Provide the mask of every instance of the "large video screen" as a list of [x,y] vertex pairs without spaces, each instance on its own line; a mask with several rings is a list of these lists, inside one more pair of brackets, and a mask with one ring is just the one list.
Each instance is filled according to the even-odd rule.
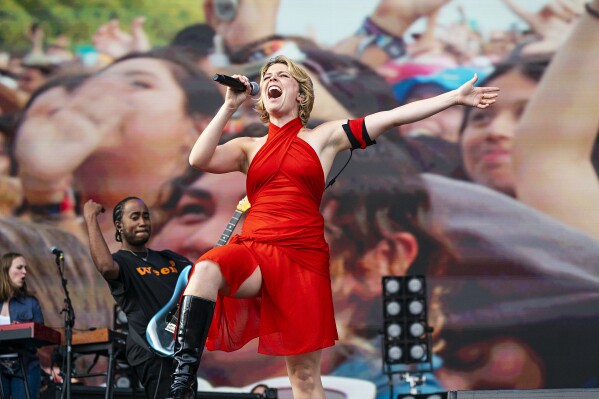
[[[426,375],[424,391],[598,387],[599,288],[595,142],[599,105],[595,98],[599,52],[593,52],[599,24],[581,1],[507,0],[379,0],[373,1],[209,0],[184,2],[157,2],[156,8],[116,1],[113,9],[90,2],[88,6],[11,4],[7,12],[22,19],[2,36],[0,75],[2,131],[0,253],[18,252],[28,261],[27,286],[40,302],[46,325],[63,331],[65,299],[62,270],[75,314],[75,334],[101,328],[120,329],[111,288],[94,264],[89,247],[104,243],[111,253],[121,250],[115,205],[128,196],[138,197],[148,206],[151,222],[143,228],[151,251],[172,250],[193,263],[207,251],[243,233],[244,219],[253,213],[246,200],[249,163],[230,173],[211,173],[190,167],[189,159],[193,146],[223,109],[227,87],[212,80],[215,74],[243,76],[260,85],[262,65],[283,54],[305,69],[313,82],[314,100],[305,129],[317,129],[328,123],[339,126],[369,115],[403,106],[407,116],[419,101],[456,94],[465,83],[500,88],[497,102],[488,107],[449,106],[414,123],[399,123],[365,148],[340,151],[332,165],[324,164],[326,190],[316,195],[330,252],[329,274],[339,340],[322,352],[322,374],[370,380],[377,386],[378,398],[389,397],[389,377],[407,372]],[[205,351],[198,375],[214,386],[241,387],[288,374],[284,358],[259,354],[257,339],[234,352]],[[257,110],[262,92],[237,107],[217,138],[225,151],[234,139],[262,140],[270,128]],[[418,276],[422,288],[397,294],[386,292],[389,277]],[[43,369],[50,374],[54,357],[48,347],[39,350]],[[149,264],[135,267],[137,274],[168,273]],[[103,209],[92,219],[84,217],[89,200]],[[408,392],[409,384],[396,381],[395,392]],[[77,368],[89,367],[90,359],[76,358]],[[88,226],[97,216],[97,231],[90,237]],[[101,384],[101,378],[83,380],[83,384]],[[400,316],[390,311],[398,303]],[[412,332],[414,322],[424,329]],[[94,369],[107,367],[102,359]],[[424,307],[413,310],[412,300]]]

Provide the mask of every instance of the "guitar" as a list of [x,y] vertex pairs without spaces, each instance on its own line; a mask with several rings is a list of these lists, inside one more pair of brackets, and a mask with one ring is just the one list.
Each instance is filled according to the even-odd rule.
[[[190,265],[184,268],[178,279],[172,296],[166,305],[162,308],[153,316],[148,324],[146,331],[146,338],[149,345],[154,352],[161,356],[170,357],[174,357],[174,333],[178,323],[178,308],[180,299],[187,285],[192,266]],[[233,215],[216,244],[215,247],[221,246],[226,244],[231,236],[242,215],[250,208],[250,204],[246,196],[239,202]]]

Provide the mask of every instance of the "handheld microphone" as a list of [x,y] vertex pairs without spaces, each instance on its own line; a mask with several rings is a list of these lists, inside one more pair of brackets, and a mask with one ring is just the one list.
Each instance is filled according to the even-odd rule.
[[52,247],[50,250],[51,254],[52,254],[61,259],[64,257],[63,251],[56,247]]
[[[246,86],[240,81],[234,78],[227,75],[221,74],[216,74],[213,76],[213,80],[223,85],[231,88],[236,91],[241,92],[246,91]],[[259,93],[259,89],[260,89],[259,85],[255,82],[250,82],[251,89],[250,92],[250,96],[253,96]]]

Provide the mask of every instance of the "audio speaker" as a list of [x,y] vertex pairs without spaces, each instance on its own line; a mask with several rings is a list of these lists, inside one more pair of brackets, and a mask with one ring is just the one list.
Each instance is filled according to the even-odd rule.
[[595,399],[599,398],[599,389],[587,389],[580,388],[576,389],[551,389],[529,390],[512,390],[490,391],[453,391],[448,393],[448,399]]

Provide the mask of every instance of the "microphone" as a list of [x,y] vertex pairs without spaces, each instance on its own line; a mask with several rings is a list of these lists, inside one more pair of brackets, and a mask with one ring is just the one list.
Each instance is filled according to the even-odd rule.
[[[240,81],[234,78],[227,75],[221,74],[216,74],[213,76],[213,80],[223,85],[231,88],[236,91],[241,92],[246,91],[246,86]],[[259,85],[255,82],[250,82],[251,89],[250,92],[250,96],[253,96],[259,93]]]
[[51,254],[52,254],[61,259],[63,259],[64,256],[63,251],[56,247],[52,247],[50,250]]

